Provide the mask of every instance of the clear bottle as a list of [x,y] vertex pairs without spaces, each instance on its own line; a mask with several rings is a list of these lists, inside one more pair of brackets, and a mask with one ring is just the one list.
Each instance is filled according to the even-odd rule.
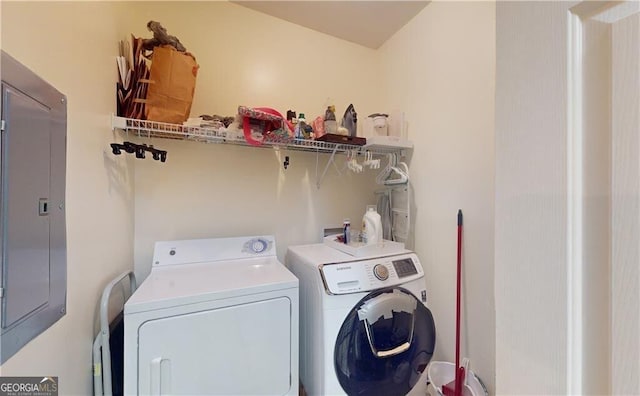
[[310,139],[311,137],[311,133],[312,129],[308,123],[307,122],[304,113],[300,113],[299,116],[298,120],[298,124],[300,127],[300,133],[302,138],[305,139]]
[[308,134],[305,130],[307,126],[306,119],[304,113],[299,113],[298,120],[297,118],[297,123],[295,124],[294,133],[295,138],[300,139],[305,139],[309,138]]
[[335,115],[335,105],[327,106],[327,110],[325,112],[324,124],[324,128],[325,134],[337,134],[337,123]]

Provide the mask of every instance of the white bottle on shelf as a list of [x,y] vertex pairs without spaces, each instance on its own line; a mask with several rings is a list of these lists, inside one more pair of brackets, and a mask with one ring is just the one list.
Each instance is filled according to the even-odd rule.
[[370,245],[380,243],[383,241],[382,233],[382,229],[381,216],[377,212],[375,205],[367,205],[367,209],[363,217],[363,241],[366,245]]

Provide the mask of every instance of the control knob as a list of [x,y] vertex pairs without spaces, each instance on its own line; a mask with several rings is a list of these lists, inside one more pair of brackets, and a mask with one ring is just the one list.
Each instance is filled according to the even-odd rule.
[[389,276],[389,272],[386,266],[382,264],[378,264],[374,266],[373,271],[374,275],[380,280],[383,281],[387,280]]

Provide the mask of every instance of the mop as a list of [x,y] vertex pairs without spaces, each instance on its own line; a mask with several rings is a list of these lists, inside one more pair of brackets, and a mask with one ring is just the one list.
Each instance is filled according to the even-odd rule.
[[457,286],[456,309],[456,344],[455,367],[455,379],[442,387],[442,389],[444,396],[472,396],[473,394],[472,390],[466,383],[466,368],[460,365],[460,334],[461,278],[461,263],[462,241],[463,219],[462,211],[459,209],[457,219],[458,234],[457,245]]

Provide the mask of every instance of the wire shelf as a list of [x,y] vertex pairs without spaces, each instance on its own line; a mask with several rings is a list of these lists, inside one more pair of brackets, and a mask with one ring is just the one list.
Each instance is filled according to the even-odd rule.
[[226,129],[203,127],[187,126],[154,121],[125,118],[117,116],[112,116],[112,128],[122,130],[140,137],[198,141],[208,143],[220,143],[251,147],[284,148],[299,151],[304,151],[320,153],[338,153],[349,152],[364,153],[368,151],[373,154],[382,155],[392,153],[397,153],[404,157],[404,149],[393,146],[384,147],[378,144],[372,147],[364,146],[304,139],[266,139],[260,147],[251,145],[241,136],[229,133]]

